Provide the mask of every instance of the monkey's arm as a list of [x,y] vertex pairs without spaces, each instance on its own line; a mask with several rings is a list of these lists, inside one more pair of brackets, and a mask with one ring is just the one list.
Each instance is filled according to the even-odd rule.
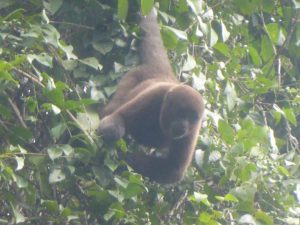
[[[118,85],[117,89],[112,98],[104,109],[102,115],[106,116],[112,113],[122,106],[123,104],[128,102],[132,98],[138,95],[146,89],[151,85],[156,86],[157,82],[163,82],[164,79],[172,82],[175,84],[177,82],[175,76],[167,74],[161,74],[157,72],[157,68],[151,65],[144,64],[137,67],[127,72],[124,76],[120,81]],[[158,80],[159,77],[159,81]]]
[[144,90],[139,93],[139,94],[116,110],[116,111],[105,117],[101,120],[99,129],[98,130],[105,140],[110,141],[115,141],[123,137],[126,131],[127,122],[132,121],[143,111],[152,105],[158,102],[162,102],[164,97],[167,92],[174,84],[170,83],[163,82],[153,85],[145,85]]
[[141,65],[127,72],[124,76],[120,81],[118,85],[117,89],[112,98],[104,109],[102,113],[102,115],[106,116],[110,114],[120,107],[125,102],[127,102],[131,91],[136,88],[141,81],[140,79],[143,78],[143,72],[146,70],[144,65]]
[[177,140],[173,140],[170,146],[169,150],[169,154],[165,157],[160,157],[152,155],[148,155],[139,153],[131,153],[127,154],[124,158],[133,169],[137,172],[141,174],[150,178],[150,179],[160,183],[166,184],[175,183],[182,179],[187,168],[190,164],[193,157],[195,147],[200,127],[200,122],[191,132],[188,136]]

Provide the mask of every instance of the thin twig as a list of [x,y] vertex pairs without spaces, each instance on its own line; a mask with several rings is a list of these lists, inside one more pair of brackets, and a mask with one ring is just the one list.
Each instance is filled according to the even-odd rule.
[[163,224],[169,224],[170,220],[173,218],[174,218],[175,213],[180,209],[180,207],[186,203],[187,195],[188,197],[188,192],[186,191],[183,193],[182,193],[178,200],[177,200],[168,214],[168,216],[166,220],[164,221],[165,223]]
[[55,24],[60,24],[67,25],[79,28],[82,28],[90,30],[95,30],[95,28],[93,27],[88,26],[84,25],[77,24],[69,22],[57,21],[50,20],[50,23]]
[[[291,22],[290,28],[287,36],[283,44],[276,51],[276,49],[273,43],[272,45],[275,55],[272,65],[273,65],[269,70],[267,74],[269,74],[271,71],[275,63],[278,62],[278,70],[276,71],[278,78],[278,87],[280,87],[281,83],[281,66],[280,57],[283,52],[290,41],[295,31],[297,25],[298,19],[300,13],[297,9],[295,12],[295,15],[292,17]],[[264,21],[263,13],[261,12],[260,16],[265,32],[272,43],[272,40],[268,31],[266,25]]]
[[14,67],[13,70],[19,74],[28,78],[42,87],[45,87],[45,85],[38,80],[38,78],[33,75],[30,74],[26,72]]
[[69,110],[66,110],[67,113],[70,117],[78,126],[82,131],[88,138],[90,142],[94,144],[95,143],[93,139],[89,133],[87,132],[83,126],[76,118]]
[[23,119],[19,110],[15,103],[14,103],[10,97],[6,94],[8,101],[16,115],[19,121],[24,128],[27,128],[27,126]]

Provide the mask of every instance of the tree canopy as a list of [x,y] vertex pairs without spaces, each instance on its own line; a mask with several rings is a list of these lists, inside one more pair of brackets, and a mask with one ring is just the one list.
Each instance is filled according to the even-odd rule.
[[[28,1],[0,0],[0,224],[177,224],[222,225],[244,224],[261,225],[284,224],[300,224],[300,128],[299,123],[300,111],[300,3],[296,0],[133,0],[84,0],[78,1],[64,0],[32,0]],[[126,71],[139,64],[138,45],[141,34],[139,27],[139,13],[147,14],[154,5],[159,8],[159,18],[162,37],[174,70],[181,81],[189,84],[203,95],[206,105],[206,111],[193,163],[182,182],[174,185],[165,186],[154,183],[134,172],[117,156],[117,148],[125,152],[139,149],[138,145],[129,139],[106,145],[95,132],[101,118],[98,113],[115,91],[118,80]]]

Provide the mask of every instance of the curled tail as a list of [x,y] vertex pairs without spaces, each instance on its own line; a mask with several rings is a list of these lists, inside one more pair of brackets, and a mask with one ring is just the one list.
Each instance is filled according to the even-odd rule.
[[140,25],[144,33],[142,40],[140,52],[141,52],[142,63],[150,65],[160,72],[172,73],[172,68],[171,68],[167,53],[163,44],[157,19],[156,10],[153,8],[150,13],[146,16],[142,16],[141,20]]

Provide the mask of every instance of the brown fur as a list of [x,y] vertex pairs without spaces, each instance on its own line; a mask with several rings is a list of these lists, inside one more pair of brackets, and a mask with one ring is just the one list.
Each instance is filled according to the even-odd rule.
[[141,52],[142,64],[136,68],[130,71],[122,78],[112,99],[104,110],[104,117],[100,125],[99,131],[105,140],[115,141],[121,138],[126,134],[130,134],[137,142],[147,147],[162,148],[166,148],[168,152],[167,156],[162,157],[151,155],[132,153],[126,156],[127,163],[132,166],[134,170],[151,179],[160,183],[173,183],[181,180],[192,159],[204,109],[204,104],[201,95],[189,86],[180,83],[173,74],[168,58],[161,39],[159,29],[153,9],[148,16],[142,18],[141,23],[141,27],[145,32],[141,46]]

